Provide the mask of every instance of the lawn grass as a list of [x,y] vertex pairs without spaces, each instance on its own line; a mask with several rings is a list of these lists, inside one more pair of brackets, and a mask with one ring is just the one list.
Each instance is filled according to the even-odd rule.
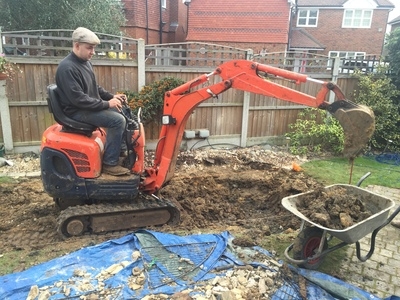
[[3,183],[10,183],[15,182],[15,179],[7,176],[0,176],[0,184]]
[[57,248],[57,245],[50,245],[50,246],[40,250],[27,250],[23,249],[19,250],[14,250],[0,254],[0,277],[15,272],[19,272],[27,269],[31,267],[48,261],[55,258],[60,257],[65,254],[65,250]]
[[304,171],[304,172],[322,183],[327,185],[334,184],[351,184],[356,185],[362,176],[369,172],[372,173],[362,182],[361,186],[374,185],[378,185],[393,188],[400,188],[400,166],[391,164],[381,163],[372,158],[366,157],[357,157],[354,161],[353,169],[351,179],[350,178],[351,165],[347,158],[333,158],[309,161],[301,165]]

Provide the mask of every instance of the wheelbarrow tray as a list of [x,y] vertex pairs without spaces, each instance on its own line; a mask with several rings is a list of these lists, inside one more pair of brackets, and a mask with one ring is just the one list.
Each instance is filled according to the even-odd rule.
[[360,196],[360,200],[362,200],[367,209],[371,211],[372,215],[368,218],[354,224],[348,228],[339,230],[325,227],[312,221],[297,209],[297,203],[308,194],[312,193],[312,191],[286,197],[282,199],[282,205],[289,211],[303,220],[311,224],[324,230],[331,235],[349,244],[355,243],[357,241],[373,231],[380,226],[384,224],[388,217],[390,211],[395,205],[394,201],[388,198],[353,185],[343,184],[333,184],[324,188],[329,191],[341,188],[345,188],[348,194]]

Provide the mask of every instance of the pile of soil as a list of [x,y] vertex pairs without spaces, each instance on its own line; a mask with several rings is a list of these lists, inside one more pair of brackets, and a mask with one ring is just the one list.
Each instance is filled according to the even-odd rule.
[[365,199],[363,199],[361,195],[357,195],[340,186],[336,186],[331,189],[319,188],[311,192],[306,194],[299,198],[296,204],[297,209],[310,220],[327,228],[339,230],[345,229],[366,219],[374,214],[365,205]]

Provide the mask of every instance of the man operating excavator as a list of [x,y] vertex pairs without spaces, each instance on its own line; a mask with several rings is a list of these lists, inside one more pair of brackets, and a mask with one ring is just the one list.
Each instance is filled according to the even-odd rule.
[[99,127],[107,129],[107,137],[103,157],[102,172],[116,176],[129,174],[131,170],[118,165],[120,154],[125,152],[121,148],[126,122],[125,117],[120,113],[123,103],[127,101],[126,96],[122,94],[113,95],[97,84],[90,60],[94,54],[96,46],[100,43],[99,38],[90,30],[79,26],[72,34],[73,46],[72,52],[60,62],[56,72],[56,82],[58,89],[59,96],[64,113],[73,119]]

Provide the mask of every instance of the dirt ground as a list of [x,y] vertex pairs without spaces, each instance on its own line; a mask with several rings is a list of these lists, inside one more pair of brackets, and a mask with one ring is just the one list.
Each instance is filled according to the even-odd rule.
[[[272,234],[299,229],[300,219],[289,212],[281,205],[281,198],[319,188],[321,184],[306,176],[299,168],[304,159],[290,155],[284,151],[276,152],[257,147],[243,149],[231,150],[210,150],[183,152],[179,155],[176,174],[169,184],[162,189],[161,196],[175,202],[181,210],[181,224],[174,226],[165,226],[153,228],[155,230],[176,233],[201,232],[218,232],[227,230],[237,237],[234,243],[243,246],[260,245],[263,238]],[[58,236],[56,230],[56,219],[59,212],[55,206],[52,198],[44,192],[40,178],[19,178],[12,182],[0,184],[0,248],[3,255],[9,252],[21,251],[21,256],[11,272],[21,271],[35,263],[71,252],[85,246],[96,244],[109,239],[124,235],[128,232],[119,232],[97,235],[86,235],[65,240]],[[8,270],[0,270],[2,274]]]

